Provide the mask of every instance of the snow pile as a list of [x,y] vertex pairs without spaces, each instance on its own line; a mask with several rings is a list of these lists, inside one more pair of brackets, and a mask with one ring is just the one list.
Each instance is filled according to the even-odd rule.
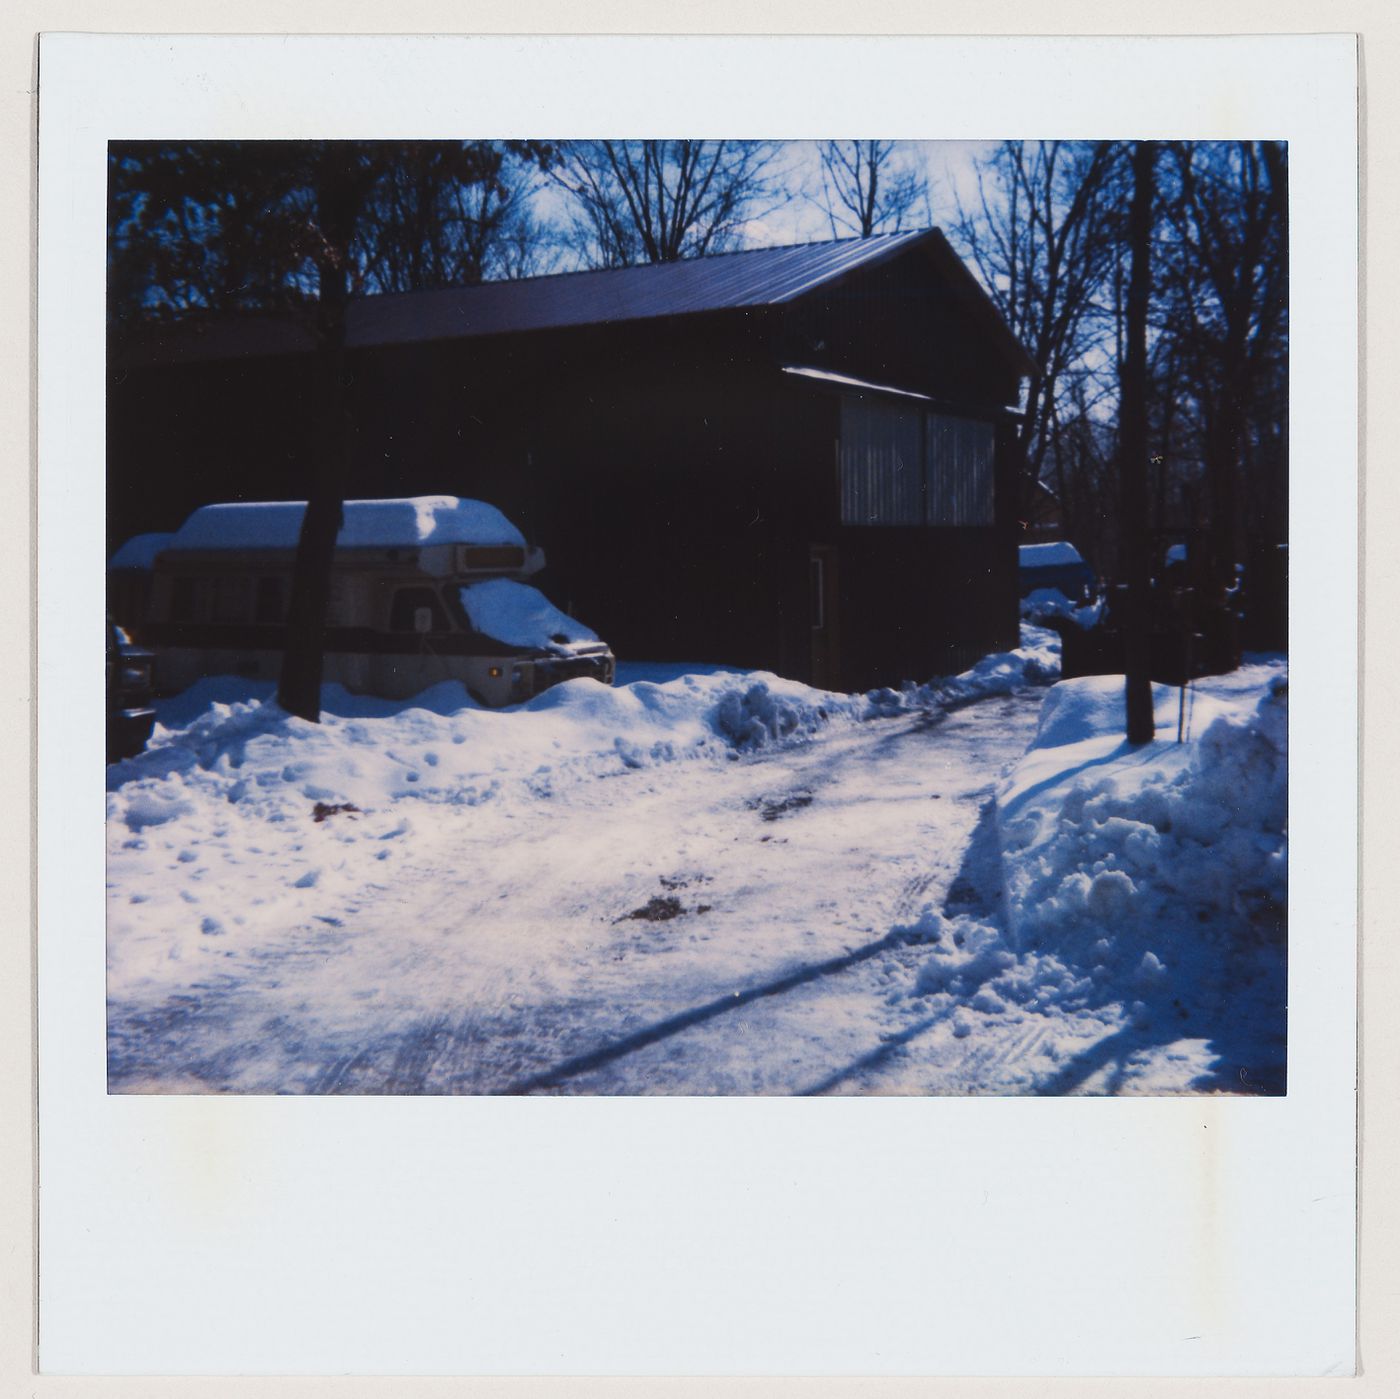
[[935,684],[934,688],[943,702],[965,702],[993,695],[1008,694],[1027,687],[1052,684],[1060,674],[1060,642],[1053,632],[1033,626],[1021,626],[1021,646],[1009,653],[994,653],[982,658],[969,670],[951,679]]
[[1252,707],[1198,697],[1191,723],[1200,737],[1182,746],[1173,741],[1179,690],[1157,686],[1159,742],[1134,750],[1123,739],[1122,677],[1094,677],[1063,683],[1048,695],[1033,748],[1003,788],[1000,805],[1011,933],[1022,946],[1052,942],[1080,962],[1137,963],[1147,955],[1164,962],[1201,955],[1204,928],[1222,915],[1266,933],[1285,902],[1287,681],[1275,676]]
[[224,678],[206,681],[159,706],[159,720],[146,752],[108,768],[109,820],[133,830],[155,823],[151,813],[186,814],[190,802],[215,801],[225,817],[231,807],[273,822],[306,815],[314,802],[353,803],[364,811],[382,810],[403,799],[471,805],[508,787],[533,791],[541,773],[591,775],[691,756],[719,757],[809,735],[839,715],[851,721],[864,716],[864,703],[758,673],[723,672],[657,684],[644,681],[614,689],[586,679],[559,684],[524,705],[507,710],[484,710],[455,682],[444,683],[405,703],[352,695],[337,686],[325,687],[323,722],[315,725],[288,715],[273,702],[272,687]]
[[1036,739],[999,792],[998,809],[1006,899],[1006,948],[1016,955],[1016,970],[989,986],[992,994],[1043,997],[1049,987],[1059,1004],[1124,1014],[1141,1035],[1177,1033],[1203,1022],[1230,1027],[1216,1053],[1281,1077],[1285,967],[1287,760],[1287,680],[1281,662],[1250,667],[1216,686],[1198,681],[1185,744],[1175,743],[1180,690],[1155,686],[1157,742],[1134,749],[1125,743],[1122,677],[1094,677],[1061,683],[1046,698]]
[[886,716],[918,709],[931,710],[954,708],[986,698],[1055,683],[1060,673],[1060,639],[1050,630],[1023,623],[1020,629],[1020,646],[1013,651],[992,653],[983,657],[970,669],[955,676],[940,678],[921,685],[907,685],[899,690],[888,688],[873,691],[866,697],[872,716]]
[[1285,948],[1287,680],[1282,661],[1249,665],[1231,676],[1197,683],[1186,743],[1175,743],[1179,690],[1156,686],[1157,742],[1135,749],[1125,744],[1122,677],[1097,677],[1061,683],[1049,692],[1031,748],[1003,781],[996,808],[1003,901],[975,914],[927,906],[915,923],[893,929],[891,937],[926,948],[911,993],[948,1022],[956,1039],[1039,1016],[1038,1041],[1053,1064],[1024,1082],[1038,1092],[1284,1091],[1287,998]]
[[1019,609],[1023,620],[1042,623],[1051,618],[1064,618],[1086,630],[1098,625],[1102,615],[1103,601],[1099,599],[1087,604],[1076,604],[1057,588],[1037,588],[1020,600]]
[[[428,496],[411,498],[345,501],[337,547],[416,547],[445,544],[524,546],[524,537],[496,507],[480,501],[448,496]],[[195,510],[171,539],[169,548],[184,550],[262,548],[269,549],[296,548],[307,503],[301,501],[211,504]]]
[[535,587],[502,577],[460,588],[460,599],[475,632],[508,645],[560,652],[572,644],[598,642],[598,635],[557,608]]
[[[848,718],[864,717],[867,711],[863,703],[850,697],[810,692],[789,682],[775,686],[769,678],[725,694],[712,711],[714,728],[738,750],[753,750],[789,739],[809,737],[838,714]],[[811,695],[820,696],[814,704]]]

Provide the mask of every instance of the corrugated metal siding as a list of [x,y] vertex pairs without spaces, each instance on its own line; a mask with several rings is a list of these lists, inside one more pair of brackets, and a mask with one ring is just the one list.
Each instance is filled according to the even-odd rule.
[[994,524],[994,429],[991,423],[972,419],[929,413],[927,423],[926,474],[927,480],[928,524],[938,526],[981,526]]
[[842,524],[869,525],[921,525],[924,521],[924,489],[922,465],[923,412],[920,408],[871,403],[852,396],[842,396],[840,448],[841,514]]
[[995,522],[994,429],[989,422],[929,412],[915,405],[875,402],[853,395],[842,395],[840,439],[841,520],[848,525],[990,526]]

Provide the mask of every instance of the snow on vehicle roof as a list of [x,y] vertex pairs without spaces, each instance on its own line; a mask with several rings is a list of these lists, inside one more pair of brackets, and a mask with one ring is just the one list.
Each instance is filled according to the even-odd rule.
[[[398,547],[449,544],[525,546],[524,537],[496,507],[480,501],[448,496],[425,496],[411,498],[345,501],[343,525],[337,537],[337,548]],[[306,504],[302,501],[213,504],[196,509],[171,539],[169,547],[182,550],[261,548],[293,548],[297,545]]]
[[1049,542],[1045,543],[1019,546],[1019,563],[1022,568],[1031,568],[1080,564],[1084,561],[1074,545],[1067,542]]
[[597,634],[554,606],[537,588],[510,579],[493,579],[461,588],[459,597],[475,631],[508,645],[552,650],[573,643],[599,641]]
[[127,569],[148,571],[152,569],[156,554],[169,546],[174,535],[169,532],[139,534],[127,540],[113,555],[108,566],[112,570]]

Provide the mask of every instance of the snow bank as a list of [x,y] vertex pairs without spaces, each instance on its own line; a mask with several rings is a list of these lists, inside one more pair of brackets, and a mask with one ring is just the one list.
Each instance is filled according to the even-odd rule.
[[922,949],[912,991],[961,1038],[989,1033],[994,1025],[1036,1018],[1035,1040],[1048,1065],[1024,1076],[1024,1087],[1041,1093],[1226,1091],[1283,1092],[1286,1050],[1286,665],[1280,658],[1247,666],[1229,676],[1197,682],[1184,744],[1175,743],[1179,690],[1156,686],[1157,743],[1132,749],[1124,741],[1123,677],[1097,677],[1061,683],[1049,691],[1031,749],[1007,774],[998,793],[993,860],[1005,887],[999,908],[975,913],[926,906],[917,920],[892,930],[892,937]]
[[1047,698],[1033,747],[1003,786],[999,802],[1011,928],[1021,946],[1047,940],[1079,959],[1115,956],[1140,960],[1147,952],[1162,961],[1197,957],[1202,947],[1198,928],[1231,913],[1250,922],[1283,909],[1286,878],[1286,679],[1275,674],[1252,704],[1200,697],[1193,704],[1191,742],[1174,743],[1179,690],[1156,686],[1158,742],[1134,749],[1123,740],[1124,710],[1122,677],[1093,677],[1057,685]]
[[[344,501],[343,525],[337,537],[337,547],[406,547],[451,544],[525,546],[524,537],[497,508],[481,501],[445,496],[428,496],[412,498]],[[173,536],[169,547],[176,549],[296,548],[306,507],[304,501],[212,504],[197,509]]]
[[272,687],[229,678],[208,680],[159,705],[157,726],[146,752],[108,768],[109,820],[135,829],[150,823],[149,813],[185,801],[212,800],[275,821],[306,815],[315,801],[356,804],[363,810],[382,810],[403,799],[471,804],[510,785],[527,792],[539,772],[593,774],[692,756],[720,757],[811,734],[838,717],[854,722],[867,714],[863,698],[833,695],[762,673],[721,672],[660,683],[642,682],[615,688],[584,679],[563,684],[512,710],[487,710],[474,703],[459,683],[446,682],[407,702],[351,695],[337,686],[325,687],[323,722],[314,725],[285,714],[272,699]]
[[1060,675],[1060,639],[1053,631],[1022,622],[1020,629],[1020,646],[1013,651],[987,654],[967,671],[955,676],[940,678],[922,685],[907,685],[900,690],[884,689],[871,692],[867,698],[872,710],[879,714],[891,714],[911,710],[955,707],[993,696],[1009,694],[1023,689],[1052,684]]
[[598,635],[557,608],[535,587],[509,579],[494,579],[460,588],[460,599],[473,627],[478,633],[512,646],[559,651],[571,644],[597,642]]

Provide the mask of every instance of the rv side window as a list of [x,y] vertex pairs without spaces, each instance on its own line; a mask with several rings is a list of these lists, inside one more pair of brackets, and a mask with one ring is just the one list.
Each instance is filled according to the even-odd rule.
[[255,603],[254,620],[257,624],[271,625],[280,624],[285,620],[287,603],[285,579],[279,577],[264,577],[258,579]]
[[449,626],[446,615],[434,591],[427,587],[400,588],[394,595],[389,628],[394,632],[413,632],[417,630],[415,619],[417,612],[423,608],[431,613],[431,630],[436,632],[449,630]]
[[214,578],[211,620],[216,623],[227,623],[244,622],[248,619],[249,605],[250,581],[246,576],[234,575]]
[[175,622],[193,622],[201,620],[200,615],[203,589],[200,585],[204,580],[188,577],[177,577],[172,580],[171,591],[170,618]]

